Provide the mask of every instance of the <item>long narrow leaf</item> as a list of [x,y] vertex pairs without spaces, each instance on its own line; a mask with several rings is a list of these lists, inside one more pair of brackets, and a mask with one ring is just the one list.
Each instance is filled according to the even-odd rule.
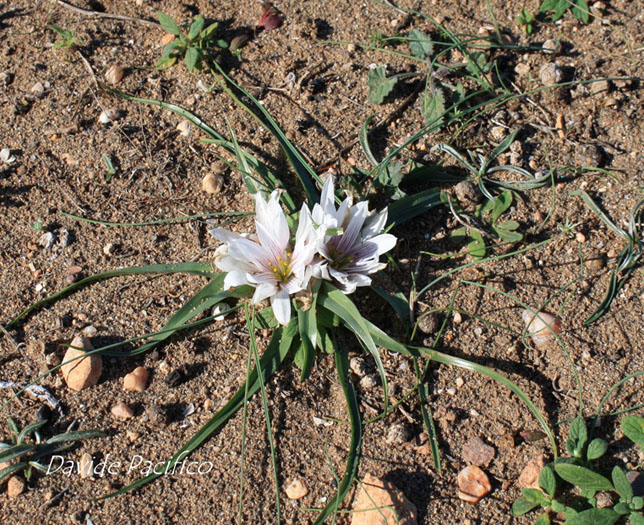
[[345,498],[352,484],[356,474],[361,453],[362,437],[362,426],[360,418],[359,406],[354,388],[350,378],[350,374],[348,356],[346,351],[336,347],[335,357],[336,369],[340,383],[344,393],[350,418],[351,430],[351,438],[345,474],[339,485],[336,496],[331,498],[329,502],[320,513],[314,523],[316,525],[322,524],[330,514],[336,512],[340,504]]
[[[314,170],[305,160],[300,153],[288,139],[279,126],[259,101],[251,94],[238,84],[224,72],[217,62],[214,62],[215,70],[210,70],[221,86],[235,102],[263,125],[278,141],[292,165],[306,193],[308,202],[310,207],[319,200],[319,195],[313,181],[322,182]],[[227,84],[231,85],[251,101],[253,106],[252,108],[243,102],[235,94]],[[260,118],[257,113],[261,114],[263,118]]]
[[452,356],[433,350],[422,347],[415,347],[403,344],[395,340],[369,321],[365,320],[371,335],[375,343],[388,349],[406,355],[424,355],[434,361],[470,370],[490,378],[514,392],[533,414],[548,437],[552,447],[555,457],[557,456],[557,445],[553,434],[547,422],[538,409],[527,395],[514,382],[492,369],[465,359]]
[[367,322],[362,316],[352,301],[343,293],[325,281],[321,287],[317,302],[324,308],[339,316],[364,345],[375,361],[382,383],[384,402],[384,408],[385,414],[388,410],[388,384],[383,364],[379,353],[369,332]]
[[358,138],[364,154],[368,161],[376,168],[379,164],[372,152],[368,140],[368,129],[369,125],[375,116],[371,114],[366,120],[362,126],[359,132]]
[[8,328],[14,327],[18,322],[33,311],[47,304],[52,303],[69,294],[92,283],[108,279],[114,277],[142,274],[155,273],[161,274],[184,273],[200,275],[213,278],[216,274],[211,263],[191,262],[185,262],[183,263],[161,264],[146,265],[114,270],[90,276],[68,286],[62,290],[49,296],[42,300],[35,303],[24,310],[5,326]]
[[441,204],[439,189],[429,189],[418,193],[407,196],[397,200],[388,206],[388,216],[387,225],[399,225]]

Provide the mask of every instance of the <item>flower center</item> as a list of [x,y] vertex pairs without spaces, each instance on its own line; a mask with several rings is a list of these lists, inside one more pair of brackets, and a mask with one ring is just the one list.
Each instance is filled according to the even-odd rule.
[[284,256],[278,256],[276,262],[268,261],[268,265],[272,272],[279,282],[283,283],[287,283],[292,276],[292,252],[286,252]]
[[341,270],[345,268],[355,260],[351,255],[342,253],[336,246],[337,241],[339,240],[339,236],[331,238],[327,245],[329,257],[331,261],[331,266],[336,269]]

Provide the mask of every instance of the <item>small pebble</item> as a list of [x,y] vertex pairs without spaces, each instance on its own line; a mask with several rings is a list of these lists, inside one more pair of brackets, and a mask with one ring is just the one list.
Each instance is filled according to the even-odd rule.
[[455,381],[456,386],[459,390],[464,384],[464,381],[462,377],[457,377]]
[[457,198],[459,202],[463,204],[472,203],[477,203],[482,199],[482,195],[475,184],[470,181],[462,181],[454,186],[454,190]]
[[177,124],[176,128],[179,132],[181,136],[185,137],[189,137],[191,133],[192,127],[191,123],[186,120],[184,120]]
[[209,194],[217,194],[222,190],[224,181],[223,177],[220,175],[210,174],[206,174],[202,180],[202,190]]
[[401,444],[410,441],[411,437],[411,432],[409,428],[406,424],[402,423],[398,423],[390,426],[387,435],[386,439],[386,443],[391,444]]
[[378,379],[373,375],[365,375],[360,381],[360,387],[365,390],[369,390],[375,388],[379,383]]
[[544,42],[542,46],[543,51],[548,54],[554,54],[559,52],[560,48],[560,42],[556,40],[552,39],[549,39]]
[[162,37],[161,42],[162,45],[165,46],[171,43],[175,40],[175,35],[170,33],[167,33]]
[[79,391],[88,387],[96,385],[100,377],[102,369],[102,359],[100,355],[94,354],[85,357],[77,358],[86,354],[86,351],[94,349],[87,337],[81,336],[77,336],[71,341],[71,346],[80,349],[68,348],[63,359],[63,363],[70,361],[61,367],[61,372],[63,377],[69,388],[75,391]]
[[544,345],[553,338],[555,334],[561,333],[561,322],[560,318],[546,312],[538,312],[539,315],[525,308],[522,313],[522,317],[527,328],[527,331],[531,336],[536,346],[540,347]]
[[122,114],[120,110],[116,108],[112,108],[102,112],[99,117],[99,122],[105,124],[116,121],[122,117]]
[[167,423],[167,416],[164,410],[158,405],[152,405],[146,408],[145,413],[147,417],[149,422],[156,425],[163,425]]
[[86,452],[82,454],[79,463],[79,472],[81,479],[85,479],[92,476],[93,466],[93,461],[92,456]]
[[461,324],[462,320],[462,316],[459,311],[454,311],[453,314],[453,323],[456,325]]
[[363,377],[367,374],[369,370],[366,362],[364,358],[357,356],[350,359],[350,369],[355,375],[359,377]]
[[451,387],[451,388],[446,389],[446,393],[451,396],[454,396],[456,393],[456,389]]
[[586,241],[586,236],[581,232],[577,232],[575,237],[578,243],[585,243]]
[[223,321],[224,319],[227,311],[230,310],[230,306],[225,303],[221,303],[217,305],[212,309],[211,314],[213,316],[215,321]]
[[15,498],[22,494],[26,488],[26,484],[23,478],[19,476],[12,476],[7,483],[7,494],[9,498]]
[[540,70],[540,80],[544,86],[551,86],[559,83],[563,80],[563,75],[562,71],[557,64],[553,63],[548,63],[543,66]]
[[514,71],[520,76],[527,76],[530,72],[530,67],[528,64],[524,63],[520,63],[515,66]]
[[506,135],[507,132],[505,127],[501,126],[495,126],[491,128],[491,134],[494,139],[498,141],[500,141],[504,139]]
[[351,525],[382,525],[387,524],[416,525],[418,521],[417,509],[397,487],[390,482],[367,473],[358,486],[360,487],[352,507],[354,511],[351,515]]
[[491,463],[495,456],[495,449],[491,446],[487,444],[479,437],[473,437],[463,446],[462,455],[463,460],[470,464],[482,467],[487,467]]
[[285,491],[288,498],[292,500],[298,500],[306,496],[310,491],[300,478],[295,478],[286,486]]
[[596,146],[592,144],[584,144],[582,145],[578,145],[575,152],[575,162],[582,166],[596,167],[602,165],[603,157],[601,150]]
[[605,80],[599,80],[601,81],[594,82],[590,84],[591,93],[595,95],[605,93],[610,90],[610,85],[609,81]]
[[356,45],[352,43],[349,43],[347,46],[347,51],[350,53],[352,53],[356,51]]
[[492,488],[488,476],[478,466],[470,465],[458,473],[458,485],[459,489],[458,496],[461,500],[473,503],[477,503],[485,496],[490,493]]
[[130,373],[125,376],[123,386],[125,390],[133,391],[138,392],[143,392],[145,389],[149,375],[149,373],[147,369],[141,366],[139,366]]
[[111,408],[111,412],[113,416],[117,419],[122,420],[126,420],[134,416],[132,409],[124,403],[120,402],[115,405]]
[[116,245],[113,243],[107,243],[103,248],[103,252],[105,255],[109,257],[113,255],[116,251]]
[[135,442],[140,436],[140,434],[136,432],[130,431],[126,431],[126,435],[127,439],[131,442]]
[[518,488],[539,488],[538,480],[542,469],[543,469],[546,463],[546,457],[543,455],[539,455],[528,462],[522,471],[517,481]]
[[97,333],[97,331],[96,327],[92,325],[87,325],[82,331],[84,336],[88,338],[95,337]]
[[113,86],[117,85],[122,79],[124,75],[124,71],[122,67],[118,65],[114,65],[109,68],[105,74],[105,78],[107,82]]

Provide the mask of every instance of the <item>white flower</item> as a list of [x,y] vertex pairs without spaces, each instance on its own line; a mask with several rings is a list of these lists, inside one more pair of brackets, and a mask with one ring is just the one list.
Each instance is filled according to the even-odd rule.
[[208,230],[214,237],[225,244],[226,248],[217,250],[215,264],[221,270],[227,272],[224,282],[224,290],[245,284],[256,288],[252,299],[253,305],[269,297],[275,317],[280,324],[285,325],[289,322],[291,315],[290,295],[306,288],[311,276],[311,262],[314,256],[319,236],[312,223],[310,212],[304,204],[299,215],[299,222],[293,249],[289,244],[290,234],[286,218],[279,203],[279,193],[276,189],[271,195],[268,202],[258,193],[255,197],[257,236],[244,236],[219,228]]
[[397,242],[396,237],[390,234],[382,233],[387,221],[387,208],[379,213],[368,217],[368,203],[363,201],[353,205],[349,196],[335,209],[333,181],[330,176],[323,187],[320,203],[314,206],[312,214],[313,221],[322,231],[343,230],[339,234],[327,235],[320,241],[318,249],[321,259],[314,267],[313,275],[318,278],[337,281],[342,291],[347,294],[353,293],[358,286],[369,286],[372,280],[367,276],[384,268],[387,264],[379,262],[380,256],[393,248]]

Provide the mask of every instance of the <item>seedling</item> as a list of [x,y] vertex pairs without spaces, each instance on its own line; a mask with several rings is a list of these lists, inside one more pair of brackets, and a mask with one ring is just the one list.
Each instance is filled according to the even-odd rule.
[[552,21],[557,21],[570,9],[575,18],[586,24],[590,21],[590,10],[586,0],[543,0],[540,9],[540,13],[545,13],[553,11],[552,17]]
[[[613,467],[611,479],[597,472],[591,463],[604,455],[609,445],[604,439],[596,438],[589,442],[589,434],[583,418],[579,417],[572,422],[566,446],[569,457],[557,459],[543,468],[539,477],[539,489],[522,489],[522,495],[513,503],[512,510],[515,516],[522,515],[540,507],[546,511],[535,521],[535,525],[544,525],[550,523],[549,511],[563,515],[565,525],[611,525],[622,518],[628,518],[630,525],[644,525],[644,517],[641,511],[644,506],[644,500],[639,496],[634,496],[632,487],[623,470],[618,466]],[[644,443],[644,417],[628,416],[621,421],[622,431],[642,447]],[[599,507],[597,494],[605,491],[616,492],[620,500],[611,507]],[[575,487],[574,491],[566,490],[566,495],[558,494],[558,487],[564,482]]]
[[[40,429],[48,423],[47,419],[41,419],[19,430],[15,421],[11,417],[7,418],[10,434],[10,443],[0,442],[0,464],[5,463],[10,465],[0,470],[0,483],[8,477],[20,471],[24,471],[25,479],[30,480],[34,469],[47,472],[48,468],[40,460],[48,456],[59,453],[72,447],[76,442],[91,438],[106,436],[104,432],[95,430],[83,431],[70,431],[56,435],[46,440],[41,439]],[[18,463],[13,463],[16,459],[21,459]]]
[[39,219],[35,221],[31,223],[30,222],[30,227],[34,230],[38,232],[42,232],[43,230],[43,225],[41,220]]
[[209,50],[213,47],[224,49],[228,47],[228,43],[223,40],[214,38],[219,24],[216,22],[204,28],[205,20],[201,14],[194,17],[192,23],[180,26],[169,16],[159,11],[157,15],[161,26],[169,33],[175,36],[174,40],[165,46],[162,56],[155,65],[157,69],[164,70],[171,67],[182,58],[190,71],[201,70],[203,61],[208,57]]
[[535,21],[535,17],[528,11],[524,7],[521,11],[516,20],[516,24],[522,28],[527,35],[531,35],[533,31],[533,22]]
[[109,182],[114,175],[116,174],[116,170],[113,164],[109,155],[106,154],[102,156],[103,163],[105,164],[107,170],[104,176],[107,183],[108,182]]
[[81,40],[75,36],[73,30],[64,30],[56,25],[47,26],[61,36],[54,44],[54,47],[68,50],[72,50],[76,48],[79,43],[80,45]]

